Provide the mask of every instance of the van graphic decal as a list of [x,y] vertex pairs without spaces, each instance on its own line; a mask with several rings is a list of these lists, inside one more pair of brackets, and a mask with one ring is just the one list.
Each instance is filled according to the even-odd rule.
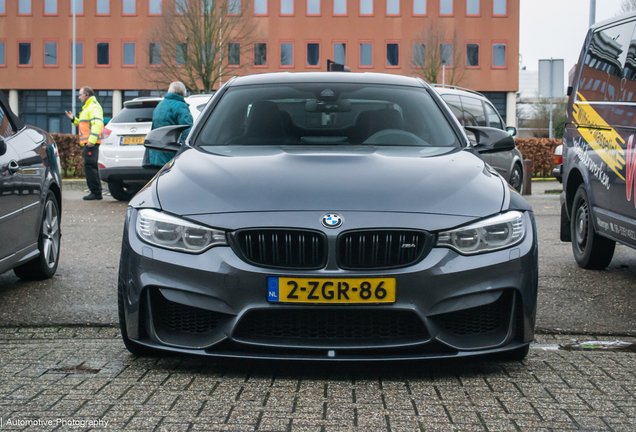
[[627,200],[631,202],[632,190],[634,190],[634,204],[636,207],[636,145],[633,144],[634,135],[630,135],[627,146],[628,153],[627,156],[626,185],[626,192]]
[[609,176],[606,174],[605,169],[606,164],[602,162],[598,164],[589,156],[588,152],[590,148],[589,144],[581,138],[575,138],[574,141],[573,152],[580,160],[583,165],[587,168],[590,173],[599,180],[599,182],[609,190],[611,186]]
[[626,180],[622,173],[625,166],[625,153],[620,144],[626,143],[622,138],[594,109],[580,93],[577,93],[578,101],[573,106],[574,115],[577,126],[582,125],[592,125],[598,129],[579,128],[579,131],[581,135],[611,170],[621,179]]

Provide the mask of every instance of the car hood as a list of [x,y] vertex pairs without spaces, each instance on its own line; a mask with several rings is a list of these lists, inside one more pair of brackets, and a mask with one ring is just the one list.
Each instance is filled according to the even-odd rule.
[[156,180],[157,194],[163,210],[178,215],[190,215],[235,212],[295,211],[368,211],[424,213],[484,217],[500,211],[504,197],[504,186],[501,179],[489,171],[479,157],[468,151],[455,151],[444,154],[449,149],[389,147],[378,148],[328,147],[321,148],[287,147],[232,146],[228,147],[208,147],[213,153],[190,147],[179,154],[171,167],[165,167]]

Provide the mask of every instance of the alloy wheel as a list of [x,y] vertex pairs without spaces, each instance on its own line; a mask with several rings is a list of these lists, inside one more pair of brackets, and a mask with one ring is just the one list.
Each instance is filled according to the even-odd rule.
[[53,268],[57,262],[58,256],[60,235],[58,214],[56,206],[52,200],[48,200],[45,209],[45,216],[43,222],[43,227],[42,231],[43,235],[43,251],[46,264],[49,268]]

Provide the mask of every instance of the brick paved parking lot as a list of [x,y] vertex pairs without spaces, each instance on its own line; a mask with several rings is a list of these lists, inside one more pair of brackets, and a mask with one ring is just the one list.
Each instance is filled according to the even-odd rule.
[[[138,358],[129,354],[121,342],[118,329],[109,327],[68,327],[12,328],[0,328],[0,404],[1,430],[48,430],[243,431],[392,431],[462,430],[471,431],[568,430],[593,430],[636,431],[636,353],[611,351],[566,351],[558,349],[558,344],[570,342],[571,336],[538,335],[527,359],[522,362],[499,362],[495,360],[341,365],[332,363],[282,363],[243,361],[223,361],[193,357]],[[611,338],[588,338],[577,336],[580,341]],[[621,338],[629,343],[636,339]]]

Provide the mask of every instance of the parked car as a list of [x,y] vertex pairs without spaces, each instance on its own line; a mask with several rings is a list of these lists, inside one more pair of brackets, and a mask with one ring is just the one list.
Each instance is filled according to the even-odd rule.
[[[453,86],[432,85],[440,95],[463,126],[488,126],[507,131],[514,137],[517,133],[516,127],[506,126],[498,112],[489,100],[480,93],[474,91]],[[517,192],[521,192],[523,181],[523,156],[516,147],[509,151],[482,155],[483,160],[493,167]]]
[[[146,135],[151,130],[153,113],[155,108],[162,99],[161,97],[140,97],[124,103],[124,107],[108,124],[102,131],[102,143],[98,161],[101,180],[107,183],[111,194],[116,200],[127,201],[156,174],[157,168],[145,168],[141,166],[144,152],[143,142]],[[212,95],[208,94],[205,95],[193,95],[185,98],[194,119],[198,117]]]
[[19,278],[30,280],[40,280],[52,277],[56,272],[59,261],[62,194],[61,167],[57,146],[48,133],[36,127],[26,126],[12,112],[4,93],[0,92],[0,274],[12,269]]
[[148,133],[145,147],[177,154],[130,203],[124,230],[118,284],[118,308],[123,341],[131,353],[144,354],[150,349],[215,356],[279,359],[356,360],[457,357],[493,353],[505,358],[524,358],[533,339],[537,293],[537,239],[533,213],[527,202],[478,156],[478,151],[492,153],[514,149],[514,139],[505,131],[489,127],[465,126],[477,138],[474,146],[439,95],[421,79],[388,74],[324,72],[320,73],[271,73],[232,78],[208,104],[183,146],[176,141],[186,126],[167,126]]
[[563,155],[563,145],[559,145],[555,148],[554,155],[554,160],[555,166],[552,172],[553,176],[562,184],[562,174],[563,158],[562,153]]
[[561,240],[571,242],[574,256],[579,266],[588,269],[604,269],[611,263],[617,242],[636,249],[636,146],[634,142],[634,131],[636,127],[636,108],[634,104],[636,91],[636,67],[632,54],[636,45],[636,39],[632,36],[636,27],[636,14],[629,14],[599,23],[590,28],[582,49],[573,77],[573,84],[568,89],[567,119],[563,139],[563,192],[561,196]]

